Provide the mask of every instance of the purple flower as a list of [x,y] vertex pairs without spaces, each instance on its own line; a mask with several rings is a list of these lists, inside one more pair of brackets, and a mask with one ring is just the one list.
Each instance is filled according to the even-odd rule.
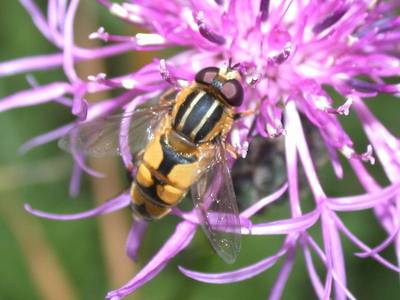
[[[191,81],[198,70],[206,66],[220,66],[230,59],[239,63],[245,82],[245,99],[239,111],[255,109],[256,113],[236,122],[228,140],[244,158],[255,134],[270,139],[284,135],[288,182],[277,191],[241,212],[242,235],[286,235],[285,241],[275,254],[251,265],[226,273],[202,273],[179,267],[181,272],[196,280],[219,284],[240,281],[258,275],[283,259],[282,267],[269,298],[279,300],[293,266],[295,251],[302,250],[310,279],[318,299],[328,299],[334,290],[336,299],[354,298],[346,285],[346,272],[340,233],[360,248],[359,257],[370,257],[399,273],[400,253],[400,141],[385,128],[366,106],[365,102],[379,94],[400,95],[400,84],[388,83],[387,78],[400,73],[400,18],[393,13],[400,5],[398,1],[349,0],[337,1],[296,0],[288,1],[207,0],[197,1],[129,1],[119,4],[104,0],[97,1],[113,15],[125,21],[145,28],[147,33],[140,33],[133,37],[110,34],[103,28],[89,35],[89,39],[101,39],[105,45],[96,49],[86,49],[75,44],[73,25],[79,1],[49,0],[47,16],[30,0],[20,0],[32,17],[33,22],[46,38],[60,50],[52,54],[24,58],[0,63],[0,77],[58,67],[63,68],[68,80],[40,86],[31,80],[32,88],[1,99],[0,111],[52,101],[70,107],[78,122],[88,121],[109,115],[121,108],[128,112],[134,111],[137,106],[159,95],[171,86],[180,87]],[[169,261],[191,242],[199,221],[193,212],[183,212],[176,208],[172,212],[182,219],[173,234],[140,272],[121,288],[108,293],[107,298],[115,300],[123,298],[157,275]],[[336,197],[327,196],[320,182],[303,129],[303,122],[309,122],[318,131],[337,178],[343,178],[343,170],[339,156],[347,160],[365,191],[363,195]],[[95,74],[86,79],[79,78],[75,70],[75,62],[113,56],[132,50],[143,51],[168,48],[181,45],[185,50],[167,60],[157,60],[132,73],[109,79],[105,74]],[[347,228],[337,213],[373,209],[378,222],[387,231],[387,238],[375,248],[368,247]],[[41,217],[60,220],[79,219],[111,212],[129,205],[131,197],[124,193],[93,210],[72,215],[60,215],[41,212],[26,206],[28,212]],[[292,217],[288,219],[253,224],[250,217],[279,198],[288,191]],[[354,112],[357,116],[370,142],[364,153],[356,153],[352,141],[338,120]],[[25,151],[64,136],[75,124],[68,124],[33,139],[21,147]],[[146,226],[144,222],[134,221],[127,243],[127,254],[135,259]],[[315,202],[313,211],[303,212],[299,187],[299,170],[301,166]],[[71,193],[77,193],[81,171],[95,176],[102,176],[87,166],[82,155],[74,152],[75,166],[71,184]],[[382,187],[365,167],[365,163],[375,164],[374,151],[390,183],[387,187]],[[117,97],[95,104],[88,103],[84,97],[89,94],[113,89],[121,91]],[[391,244],[396,248],[397,264],[387,261],[379,253]],[[323,245],[319,245],[307,231],[317,223],[321,224]],[[311,253],[316,253],[325,270],[325,278],[319,278]],[[131,168],[132,157],[128,151],[123,151],[121,156],[127,168]],[[325,87],[331,87],[341,98],[339,107]],[[128,126],[121,124],[121,137],[126,131]]]

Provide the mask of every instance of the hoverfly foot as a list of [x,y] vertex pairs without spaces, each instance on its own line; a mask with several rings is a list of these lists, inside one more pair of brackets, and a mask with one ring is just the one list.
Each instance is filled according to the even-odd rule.
[[236,160],[238,157],[239,156],[240,156],[236,149],[235,148],[235,147],[230,144],[226,144],[226,149],[232,157]]

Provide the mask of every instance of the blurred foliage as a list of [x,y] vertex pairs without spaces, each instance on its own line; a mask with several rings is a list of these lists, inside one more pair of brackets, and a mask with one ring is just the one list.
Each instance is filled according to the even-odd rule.
[[[37,219],[24,212],[23,203],[27,202],[38,208],[53,212],[76,212],[91,208],[95,203],[90,181],[84,177],[80,195],[72,200],[68,194],[69,176],[72,166],[71,158],[60,151],[54,143],[43,146],[21,157],[16,150],[29,138],[55,128],[72,120],[68,110],[55,104],[47,104],[15,110],[0,115],[0,181],[8,183],[0,185],[0,299],[14,300],[31,299],[51,299],[54,291],[46,292],[46,288],[55,290],[59,295],[58,299],[67,299],[53,279],[58,271],[72,299],[102,299],[109,289],[119,287],[111,284],[101,241],[103,237],[97,219],[68,222],[60,222]],[[174,259],[159,276],[143,287],[129,299],[163,300],[172,299],[202,300],[207,299],[265,299],[277,276],[281,262],[271,269],[252,279],[240,283],[224,285],[213,285],[196,282],[183,276],[175,266],[180,265],[203,271],[226,271],[253,263],[273,253],[280,247],[283,237],[244,237],[239,260],[232,266],[224,264],[212,251],[201,231],[188,248]],[[30,18],[17,1],[3,1],[0,16],[0,61],[57,51],[38,32],[31,22]],[[362,260],[351,254],[359,249],[344,238],[343,242],[348,273],[348,280],[351,291],[360,299],[394,299],[394,295],[400,295],[400,288],[396,274],[371,260]],[[140,252],[140,258],[136,265],[136,270],[147,262],[172,232],[177,221],[176,217],[169,217],[150,225]],[[371,212],[341,214],[350,229],[369,245],[375,245],[384,239],[384,233],[375,220]],[[298,250],[297,259],[282,299],[311,299],[315,298],[308,278],[302,253]],[[345,179],[336,180],[329,162],[323,166],[319,174],[328,195],[336,196],[363,192],[345,161]],[[377,99],[368,100],[368,104],[381,120],[396,134],[400,133],[398,118],[399,101],[382,96]],[[86,13],[88,17],[97,16],[87,34],[97,29],[97,23],[106,27],[108,31],[129,34],[134,30],[111,16],[103,9],[87,1]],[[153,54],[130,53],[108,61],[105,71],[110,74],[120,74],[134,69],[150,60]],[[364,151],[367,141],[354,114],[340,119],[353,138],[358,150]],[[285,197],[255,218],[258,222],[275,220],[289,216],[288,202]],[[0,78],[0,98],[29,86],[23,75]],[[34,73],[36,79],[42,84],[55,80],[63,80],[64,76],[60,70]],[[304,211],[312,209],[314,204],[306,188],[302,199]],[[382,183],[386,183],[382,170],[375,166],[372,171]],[[392,246],[383,254],[393,262],[395,258]],[[320,243],[320,229],[314,228],[311,232]],[[49,267],[44,263],[54,256]],[[126,255],[122,252],[115,255]],[[126,278],[120,286],[130,278]]]

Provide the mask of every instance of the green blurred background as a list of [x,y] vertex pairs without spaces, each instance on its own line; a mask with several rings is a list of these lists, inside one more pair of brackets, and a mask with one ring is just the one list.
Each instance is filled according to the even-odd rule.
[[[17,153],[17,148],[30,138],[60,126],[72,120],[69,110],[54,103],[5,112],[0,117],[0,299],[10,300],[31,299],[102,299],[108,290],[117,288],[130,279],[151,257],[173,231],[178,220],[174,217],[169,217],[150,225],[141,248],[139,262],[133,263],[125,256],[124,247],[131,220],[128,210],[93,219],[68,222],[60,222],[37,219],[24,212],[23,203],[27,202],[36,208],[53,212],[78,212],[95,206],[129,186],[119,162],[111,160],[97,160],[90,163],[100,170],[106,170],[108,178],[100,180],[84,176],[80,195],[74,200],[68,194],[69,178],[72,167],[72,159],[60,150],[55,143],[45,145],[22,156]],[[183,276],[176,267],[182,265],[196,270],[209,271],[227,271],[251,264],[273,253],[280,247],[283,237],[243,237],[240,257],[234,265],[226,265],[213,253],[203,234],[199,232],[190,246],[173,260],[160,275],[127,299],[165,300],[170,299],[266,299],[279,271],[281,262],[269,270],[254,278],[240,283],[224,285],[213,285],[196,282]],[[55,52],[55,48],[44,39],[33,25],[28,15],[17,1],[2,1],[0,15],[0,62],[20,57]],[[396,299],[400,295],[399,276],[372,260],[362,260],[351,254],[358,249],[343,237],[349,288],[358,299]],[[87,44],[86,36],[97,29],[100,23],[109,32],[121,34],[132,34],[135,29],[117,20],[92,1],[82,1],[76,24],[79,44]],[[79,65],[78,70],[82,77],[100,72],[111,75],[127,73],[150,61],[153,56],[167,56],[171,53],[130,53],[116,58]],[[374,246],[385,238],[384,232],[378,225],[370,211],[356,213],[340,214],[348,227],[368,244]],[[307,275],[303,256],[300,250],[282,299],[316,299]],[[340,182],[334,177],[331,166],[327,163],[322,166],[319,174],[328,195],[335,196],[356,194],[363,191],[345,163],[346,177]],[[398,116],[399,101],[393,98],[382,97],[369,101],[368,105],[391,131],[398,135],[400,131]],[[286,196],[255,218],[259,223],[290,216]],[[24,75],[0,78],[0,98],[29,87]],[[355,142],[357,150],[364,151],[367,143],[355,116],[340,118]],[[61,70],[34,73],[36,79],[42,84],[56,80],[65,80]],[[302,199],[303,207],[306,212],[313,208],[312,199],[306,189]],[[370,168],[382,184],[388,183],[378,165]],[[395,262],[394,251],[392,246],[382,254],[387,258]],[[317,241],[321,242],[320,230],[314,227],[311,231]],[[241,193],[242,203],[252,193]],[[318,262],[320,275],[323,269]]]

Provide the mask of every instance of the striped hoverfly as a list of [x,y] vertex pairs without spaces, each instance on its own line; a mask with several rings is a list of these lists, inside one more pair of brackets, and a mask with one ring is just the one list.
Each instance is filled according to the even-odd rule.
[[[233,151],[225,141],[234,121],[242,115],[234,112],[234,108],[241,105],[244,94],[239,72],[230,66],[222,68],[208,67],[200,70],[191,84],[179,91],[171,90],[162,95],[157,105],[135,110],[129,117],[129,129],[125,135],[125,143],[134,157],[133,161],[136,171],[130,190],[133,217],[149,221],[159,219],[168,214],[185,196],[189,191],[199,217],[199,221],[211,244],[220,257],[227,263],[233,263],[237,258],[240,248],[240,224],[238,208],[229,169],[227,165],[226,151]],[[120,129],[126,115],[122,115],[80,123],[59,141],[60,148],[72,152],[77,151],[90,156],[118,155],[122,152]]]

